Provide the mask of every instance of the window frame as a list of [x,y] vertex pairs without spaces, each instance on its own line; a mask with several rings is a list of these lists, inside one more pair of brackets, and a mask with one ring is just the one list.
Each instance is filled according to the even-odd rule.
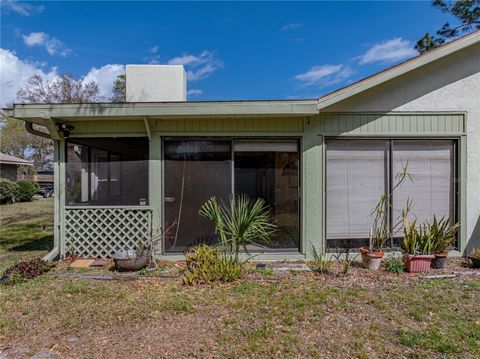
[[[455,223],[459,221],[460,215],[460,210],[459,206],[460,200],[460,163],[461,161],[459,148],[461,139],[461,136],[437,136],[433,137],[429,136],[325,136],[323,142],[325,150],[323,152],[324,173],[323,174],[323,206],[324,210],[323,219],[324,226],[323,227],[323,248],[325,253],[335,253],[346,248],[328,246],[327,227],[328,204],[327,193],[327,173],[328,169],[327,160],[328,142],[338,140],[342,141],[357,140],[362,140],[366,141],[373,140],[383,140],[389,142],[388,185],[388,190],[391,191],[393,186],[392,178],[394,178],[393,169],[393,160],[394,142],[399,140],[404,141],[420,141],[451,140],[453,145],[452,167],[453,173],[453,180],[452,197],[453,203],[452,207],[453,213],[452,217]],[[400,247],[395,247],[392,242],[396,239],[400,239],[402,237],[391,237],[390,242],[390,246],[384,247],[384,251],[398,251]],[[460,246],[459,240],[460,232],[457,232],[454,246],[457,251]],[[393,226],[392,206],[389,206],[389,225]],[[352,240],[366,240],[369,238],[355,238]],[[351,248],[352,252],[358,250],[358,248]],[[348,237],[343,240],[348,240]]]

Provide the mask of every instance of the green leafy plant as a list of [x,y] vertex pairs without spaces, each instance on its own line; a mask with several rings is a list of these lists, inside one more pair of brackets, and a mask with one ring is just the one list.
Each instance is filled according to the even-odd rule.
[[3,282],[6,284],[16,284],[27,280],[32,279],[44,273],[49,271],[53,266],[52,264],[43,260],[38,258],[27,261],[23,261],[18,263],[13,266],[6,269],[3,275],[7,279]]
[[480,259],[480,248],[474,248],[471,253],[470,256],[471,257]]
[[404,239],[402,245],[402,249],[409,254],[424,254],[428,255],[445,253],[451,247],[454,242],[456,234],[460,227],[460,223],[451,224],[449,219],[444,217],[438,222],[435,215],[431,224],[427,222],[417,226],[416,221],[410,222],[406,219],[404,229]]
[[247,253],[247,245],[257,243],[268,243],[270,238],[276,230],[276,226],[270,221],[270,213],[268,208],[263,199],[258,198],[255,202],[245,195],[238,195],[230,200],[229,204],[222,202],[218,203],[215,197],[210,198],[200,209],[199,214],[213,221],[215,225],[215,230],[220,238],[220,243],[237,261],[240,248],[243,248]]
[[18,188],[17,184],[7,179],[0,179],[0,204],[10,203],[14,202],[15,198],[15,195]]
[[244,273],[244,262],[241,262],[234,257],[223,254],[216,248],[203,244],[191,248],[186,254],[187,268],[183,276],[183,282],[188,285],[215,282],[213,281],[231,282],[241,277]]
[[350,249],[347,249],[343,250],[342,252],[342,250],[337,254],[335,255],[335,259],[338,260],[340,260],[342,256],[343,254],[344,256],[342,273],[344,274],[348,274],[348,272],[351,266],[352,261],[355,260],[358,255],[358,254],[352,257],[350,251]]
[[428,224],[422,224],[417,227],[416,220],[410,223],[406,218],[404,229],[404,239],[402,243],[401,248],[407,253],[411,255],[419,254],[422,255],[429,255],[433,254],[434,240]]
[[439,222],[437,220],[435,215],[434,215],[432,224],[429,225],[429,231],[433,239],[433,254],[441,254],[447,252],[452,246],[456,238],[456,234],[460,228],[460,223],[451,224],[450,218],[442,217]]
[[385,267],[387,271],[398,274],[403,272],[405,268],[405,266],[404,262],[401,258],[391,257],[385,261]]
[[396,183],[388,193],[381,194],[378,201],[371,214],[374,218],[370,236],[369,249],[372,252],[381,252],[387,240],[391,239],[399,230],[405,219],[411,211],[412,207],[412,201],[407,199],[406,205],[399,216],[395,220],[392,226],[390,226],[389,216],[393,211],[392,200],[394,192],[408,179],[413,180],[408,172],[408,161],[399,173],[397,173],[395,178]]
[[38,192],[39,188],[38,184],[35,182],[23,180],[17,182],[17,188],[15,194],[15,200],[21,202],[30,202],[33,198],[34,195]]
[[311,247],[311,252],[313,260],[313,261],[314,262],[309,264],[310,268],[312,271],[325,274],[330,272],[333,264],[333,257],[327,257],[324,253],[320,252],[319,253],[313,245]]

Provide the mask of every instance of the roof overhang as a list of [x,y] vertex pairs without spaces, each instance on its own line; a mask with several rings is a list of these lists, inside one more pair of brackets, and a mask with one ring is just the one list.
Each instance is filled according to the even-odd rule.
[[285,101],[230,101],[208,102],[173,102],[151,103],[98,103],[76,104],[15,104],[12,109],[4,110],[7,116],[35,123],[43,123],[43,120],[48,118],[69,121],[111,119],[135,119],[142,120],[146,117],[151,118],[166,118],[205,117],[220,117],[283,116],[305,116],[318,114],[317,105],[317,100],[287,100]]
[[345,87],[324,96],[319,99],[317,108],[319,111],[341,101],[395,78],[449,55],[455,52],[476,44],[480,43],[480,30],[473,33],[436,48],[414,58],[397,65]]

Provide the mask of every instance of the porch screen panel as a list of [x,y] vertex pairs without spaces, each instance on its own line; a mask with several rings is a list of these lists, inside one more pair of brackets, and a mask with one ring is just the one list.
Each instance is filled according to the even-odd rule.
[[199,209],[210,198],[214,196],[219,200],[227,201],[232,193],[232,175],[231,146],[230,141],[188,140],[165,140],[164,145],[164,227],[171,230],[166,234],[165,247],[165,252],[181,252],[196,244],[215,244],[218,240],[214,230],[214,226],[212,222],[198,214]]
[[377,140],[328,140],[326,150],[326,220],[327,248],[356,248],[367,242],[373,220],[371,213],[381,195],[386,193],[388,186],[389,141]]
[[78,138],[76,139],[68,139],[67,143],[66,182],[66,205],[78,206],[143,205],[148,204],[148,171],[149,147],[147,138]]
[[454,141],[450,140],[393,140],[393,177],[407,165],[407,171],[413,180],[406,180],[395,192],[393,198],[394,214],[398,216],[402,208],[404,208],[408,199],[411,199],[413,204],[412,213],[409,217],[410,220],[417,219],[417,223],[432,222],[434,214],[439,219],[444,216],[454,218]]

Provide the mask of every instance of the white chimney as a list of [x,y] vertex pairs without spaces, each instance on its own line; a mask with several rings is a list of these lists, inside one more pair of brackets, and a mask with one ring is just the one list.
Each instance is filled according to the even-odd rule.
[[186,74],[183,65],[126,65],[126,102],[157,102],[180,101],[186,101]]

